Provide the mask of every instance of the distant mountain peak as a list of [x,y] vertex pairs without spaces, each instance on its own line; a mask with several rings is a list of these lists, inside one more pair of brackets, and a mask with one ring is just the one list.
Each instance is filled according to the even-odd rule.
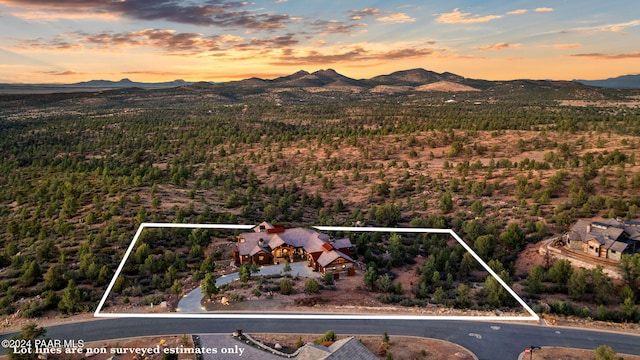
[[420,68],[399,71],[386,75],[377,76],[371,79],[370,80],[377,84],[382,85],[418,86],[439,81],[460,81],[465,79],[463,77],[450,73],[445,73],[441,74]]
[[635,75],[624,75],[613,78],[609,78],[604,80],[573,80],[584,85],[608,88],[631,89],[640,89],[640,74]]
[[285,82],[299,79],[309,75],[309,72],[308,72],[304,70],[300,70],[290,75],[283,76],[275,79],[272,81],[277,83],[280,82]]
[[337,75],[341,75],[334,70],[335,69],[330,68],[328,69],[321,69],[313,73],[313,74],[328,75],[334,76]]

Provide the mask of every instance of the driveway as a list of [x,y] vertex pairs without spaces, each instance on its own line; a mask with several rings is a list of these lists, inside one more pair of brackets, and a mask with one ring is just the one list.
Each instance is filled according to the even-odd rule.
[[[198,287],[184,295],[182,299],[178,302],[177,312],[192,313],[204,313],[208,312],[201,306],[201,301],[204,296],[200,287]],[[291,270],[290,274],[293,276],[310,277],[320,277],[320,273],[313,272],[311,268],[307,266],[306,262],[295,262],[290,264]],[[284,274],[283,270],[284,264],[280,264],[263,266],[262,265],[256,275],[265,275]],[[216,279],[216,286],[218,287],[232,282],[238,279],[238,272],[226,274]]]

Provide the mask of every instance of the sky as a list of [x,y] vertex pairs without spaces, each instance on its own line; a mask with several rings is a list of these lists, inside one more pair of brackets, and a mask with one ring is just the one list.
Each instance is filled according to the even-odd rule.
[[276,0],[260,1],[202,0],[0,0],[0,83],[71,83],[95,79],[118,80],[125,78],[142,82],[157,82],[178,79],[189,81],[226,81],[257,77],[269,79],[303,70],[311,72],[331,68],[346,76],[359,79],[415,68],[454,73],[465,77],[491,80],[532,79],[601,79],[640,72],[640,2],[636,0],[470,0],[362,1]]

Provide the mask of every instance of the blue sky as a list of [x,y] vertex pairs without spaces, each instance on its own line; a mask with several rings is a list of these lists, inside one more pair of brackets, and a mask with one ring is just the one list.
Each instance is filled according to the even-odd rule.
[[146,0],[0,0],[0,82],[37,83],[68,83],[93,79],[118,80],[125,77],[137,81],[165,81],[173,79],[223,81],[253,77],[272,78],[302,70],[312,71],[329,68],[354,78],[365,78],[412,68],[423,68],[439,72],[449,71],[467,77],[498,80],[522,78],[545,79],[598,79],[640,72],[640,1],[527,1],[335,1],[301,0],[239,1],[215,0],[202,1]]

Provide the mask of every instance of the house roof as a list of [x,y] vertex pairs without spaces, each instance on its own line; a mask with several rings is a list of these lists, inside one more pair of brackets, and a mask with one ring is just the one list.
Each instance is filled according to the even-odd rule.
[[266,249],[257,245],[249,252],[249,255],[253,256],[254,255],[259,254],[257,253],[263,252],[267,253],[270,252]]
[[601,247],[620,252],[624,251],[636,241],[640,241],[640,222],[636,221],[623,221],[609,218],[596,221],[592,221],[581,219],[575,223],[567,234],[568,239],[574,241],[581,241],[585,243],[593,243],[597,242]]
[[[326,234],[320,233],[311,229],[301,228],[290,228],[276,233],[259,230],[261,225],[266,230],[274,228],[271,224],[264,222],[255,228],[253,232],[249,232],[240,234],[240,240],[238,244],[238,250],[241,255],[251,254],[252,251],[257,251],[256,247],[260,240],[263,239],[263,244],[262,249],[268,252],[281,246],[285,245],[289,245],[295,248],[302,248],[308,253],[318,253],[328,250],[323,247],[329,243],[330,237]],[[340,239],[330,245],[337,248],[347,248],[351,247],[351,242],[347,239]]]
[[299,352],[295,359],[298,360],[314,360],[323,359],[327,356],[331,354],[330,350],[326,347],[321,345],[317,345],[312,343],[307,343]]
[[342,238],[344,239],[339,239],[335,240],[332,244],[335,248],[340,250],[343,249],[347,249],[352,247],[353,246],[351,242],[348,238]]
[[333,250],[331,251],[325,252],[319,257],[317,261],[320,266],[325,267],[330,264],[334,261],[339,258],[342,258],[350,262],[355,262],[352,258],[345,254],[337,250]]
[[327,347],[311,343],[306,344],[301,350],[296,357],[296,360],[376,360],[379,358],[376,356],[358,340],[352,336],[338,341]]
[[586,242],[591,239],[596,239],[602,244],[604,244],[606,238],[617,240],[622,236],[625,230],[621,226],[619,223],[607,222],[604,221],[600,222],[591,222],[586,220],[580,219],[573,225],[568,234],[569,240],[579,240]]
[[628,246],[628,244],[624,242],[618,241],[614,241],[610,240],[606,242],[604,246],[609,249],[612,250],[619,252],[623,252]]
[[323,359],[325,360],[376,360],[379,358],[360,342],[360,341],[353,337],[342,339],[335,342],[329,346],[331,354]]
[[252,229],[256,232],[261,232],[262,228],[267,229],[273,229],[275,228],[273,225],[266,221],[263,221]]
[[257,249],[261,249],[268,252],[269,251],[265,249],[265,246],[261,247],[259,245],[259,239],[255,239],[255,241],[246,241],[237,243],[237,245],[238,251],[240,255],[252,255],[256,254],[259,250]]

